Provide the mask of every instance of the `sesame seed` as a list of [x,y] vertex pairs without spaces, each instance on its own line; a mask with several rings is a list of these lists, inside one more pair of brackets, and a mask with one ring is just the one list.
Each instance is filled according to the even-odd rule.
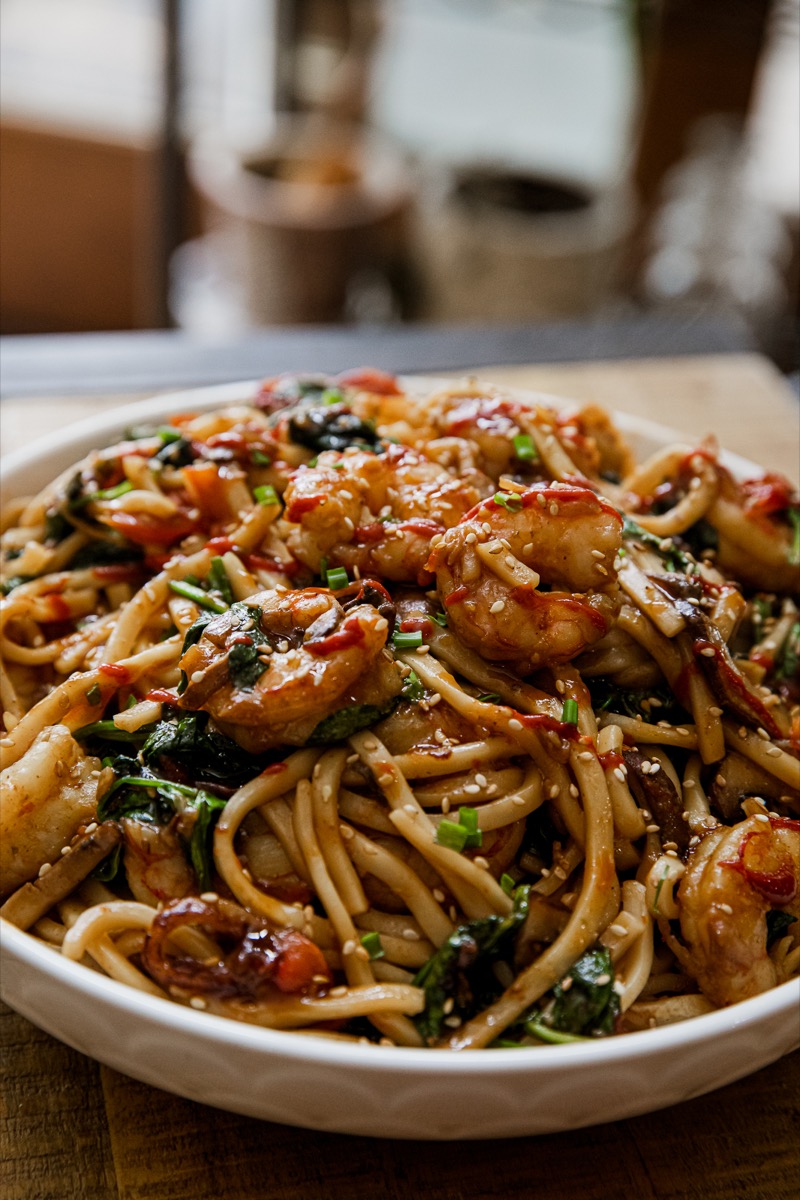
[[727,915],[732,916],[733,914],[733,908],[729,904],[725,903],[720,903],[716,906]]
[[430,645],[425,644],[420,646],[416,648],[416,653],[419,655],[424,655],[430,652]]
[[193,1009],[204,1010],[207,1008],[207,1003],[205,999],[198,996],[190,997],[189,1004]]
[[482,869],[488,870],[489,866],[488,860],[482,856],[477,856],[473,859],[474,865]]
[[490,608],[490,613],[497,613],[501,611],[505,608],[505,602],[501,599],[499,599],[493,603]]
[[593,761],[594,757],[595,757],[593,753],[589,751],[583,751],[578,754],[579,761],[588,762]]
[[523,796],[516,795],[511,798],[512,805],[516,806],[521,807],[525,805],[526,802]]
[[762,823],[769,824],[769,817],[764,813],[756,813],[754,819]]
[[622,936],[626,935],[628,931],[625,926],[618,924],[612,924],[609,928],[609,932],[617,936]]
[[443,903],[446,897],[444,892],[439,888],[434,888],[432,892],[433,898],[439,903]]
[[625,782],[625,776],[619,766],[618,766],[613,769],[613,775],[621,782]]
[[346,764],[351,765],[359,761],[359,755],[356,753],[349,755],[346,759]]
[[770,736],[763,727],[758,727],[756,731],[757,735],[763,740],[770,741]]
[[98,827],[97,822],[93,821],[85,827],[84,833],[88,835],[93,833]]
[[4,738],[0,739],[0,744],[3,748],[7,748],[12,747],[14,743],[13,739],[9,737]]
[[709,713],[714,716],[721,716],[723,713],[723,709],[718,706],[710,706],[708,710]]
[[192,683],[198,683],[202,681],[204,677],[204,672],[201,670],[197,670],[191,674],[190,678]]
[[578,787],[574,784],[570,784],[569,789],[569,793],[572,798],[577,799],[580,793]]
[[573,979],[569,976],[565,976],[560,982],[560,984],[562,991],[568,991],[573,985]]
[[724,787],[727,785],[727,779],[723,775],[719,774],[717,777],[716,781],[719,786]]
[[409,803],[403,805],[403,811],[410,814],[415,816],[418,810],[415,805]]
[[782,752],[779,747],[773,746],[768,746],[766,752],[767,754],[774,757],[780,756]]
[[347,986],[339,985],[328,991],[328,996],[332,998],[337,998],[344,997],[347,993]]
[[605,555],[604,552],[598,549],[592,549],[590,554],[594,557],[598,559],[604,559]]
[[39,878],[43,877],[51,868],[52,864],[48,862],[44,862],[40,867],[38,873]]
[[646,826],[645,832],[650,833],[658,833],[660,830],[660,826],[656,824],[650,824]]
[[354,953],[356,949],[356,942],[352,939],[348,939],[342,944],[341,952],[343,956],[348,956]]
[[471,795],[475,795],[479,793],[481,789],[477,784],[466,784],[463,789],[465,793]]
[[549,790],[549,798],[553,799],[557,798],[560,793],[560,789],[558,784],[552,784]]
[[515,731],[521,731],[523,727],[522,723],[516,718],[511,718],[508,722],[508,727]]
[[504,560],[506,566],[512,569],[516,566],[517,560],[512,555],[507,555]]
[[63,856],[68,855],[70,852],[70,846],[65,846],[61,848],[60,854]]
[[559,694],[563,694],[566,690],[566,686],[563,680],[557,679],[555,684],[556,690]]
[[532,542],[527,542],[523,547],[523,554],[527,556],[533,554],[534,546]]
[[443,814],[449,813],[451,809],[451,801],[449,797],[444,797],[441,804],[441,810]]
[[700,655],[707,657],[716,657],[716,648],[709,646],[709,647],[705,647],[700,650]]
[[351,840],[355,835],[354,830],[348,826],[344,825],[340,825],[339,828],[340,836],[345,840]]
[[611,982],[611,977],[607,974],[602,974],[596,978],[595,983],[601,986],[605,985]]
[[465,540],[467,544],[472,545],[477,542],[477,537],[475,533],[471,531],[466,536]]
[[477,773],[475,777],[475,782],[481,787],[486,787],[488,782],[485,776],[481,773]]
[[456,1015],[450,1015],[452,1016],[445,1017],[443,1023],[444,1024],[451,1028],[458,1028],[461,1024],[461,1018]]
[[604,576],[608,576],[608,571],[601,563],[595,563],[595,569]]
[[666,849],[664,852],[666,856],[673,858],[677,858],[678,856],[676,849]]
[[543,508],[545,507],[547,502],[545,495],[541,492],[536,494],[536,499],[539,506]]
[[680,736],[689,736],[690,732],[686,727],[678,726],[674,728],[676,733]]
[[482,530],[486,536],[491,535],[492,530],[491,525],[487,522],[482,523]]
[[436,693],[428,700],[429,707],[433,707],[440,703],[442,699],[441,694]]

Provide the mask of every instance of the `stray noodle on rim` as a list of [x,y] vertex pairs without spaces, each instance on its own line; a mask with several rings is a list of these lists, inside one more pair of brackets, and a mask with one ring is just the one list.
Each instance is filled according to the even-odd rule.
[[66,956],[152,994],[242,1021],[335,1037],[454,1049],[563,1043],[677,1021],[761,993],[800,972],[800,502],[781,476],[736,481],[720,462],[713,442],[669,446],[638,465],[609,416],[595,406],[565,409],[467,381],[420,398],[376,370],[331,377],[285,376],[266,382],[247,405],[177,415],[86,456],[37,495],[14,500],[2,515],[1,915]]

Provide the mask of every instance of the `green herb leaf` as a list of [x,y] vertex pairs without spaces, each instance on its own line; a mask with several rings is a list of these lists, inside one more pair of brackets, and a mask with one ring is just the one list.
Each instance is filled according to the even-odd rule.
[[85,695],[86,702],[94,707],[102,701],[102,693],[100,687],[95,683],[88,690]]
[[412,702],[418,702],[425,697],[425,688],[415,671],[412,669],[405,679],[402,691],[402,697],[406,700]]
[[767,932],[767,948],[769,948],[784,935],[785,931],[793,924],[797,921],[797,918],[784,910],[776,909],[772,909],[766,914]]
[[256,448],[251,450],[250,455],[250,461],[252,465],[269,467],[272,462],[271,457],[262,451]]
[[211,561],[207,579],[212,589],[220,593],[227,605],[232,604],[234,599],[228,574],[221,556],[215,556]]
[[256,682],[268,668],[268,664],[259,657],[257,644],[254,642],[250,644],[240,643],[233,645],[228,656],[228,670],[229,676],[235,688],[246,690],[251,690]]
[[696,565],[691,557],[673,545],[666,549],[661,548],[665,540],[641,527],[634,519],[624,512],[620,512],[623,522],[622,539],[638,541],[642,544],[656,551],[663,560],[668,571],[679,573],[692,573]]
[[433,1042],[440,1036],[445,1015],[444,1007],[447,1000],[453,998],[453,1015],[468,1019],[493,1001],[503,991],[492,968],[499,961],[513,962],[516,935],[527,915],[529,888],[523,885],[515,890],[513,911],[507,916],[492,915],[460,926],[434,954],[415,976],[414,985],[424,989],[426,1002],[425,1009],[414,1021],[426,1041]]
[[193,807],[197,814],[192,830],[189,843],[189,856],[201,892],[211,890],[214,876],[213,839],[214,828],[227,801],[204,791],[199,791],[197,800]]
[[477,697],[478,701],[482,703],[491,703],[496,704],[501,702],[501,696],[497,693],[483,693]]
[[447,627],[448,623],[446,612],[439,612],[431,614],[431,620],[441,627]]
[[319,745],[340,742],[345,740],[354,733],[375,723],[384,717],[391,708],[382,708],[369,704],[344,707],[321,721],[314,729],[308,740],[311,745]]

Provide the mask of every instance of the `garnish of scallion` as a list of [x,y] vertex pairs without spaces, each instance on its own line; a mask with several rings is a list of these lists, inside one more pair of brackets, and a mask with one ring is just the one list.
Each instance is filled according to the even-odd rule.
[[513,441],[515,457],[520,461],[535,461],[538,457],[538,453],[532,438],[529,434],[521,434],[514,435]]
[[561,718],[562,723],[577,725],[579,713],[578,704],[574,699],[569,698],[564,701]]
[[326,575],[328,588],[332,590],[338,590],[346,587],[349,582],[347,572],[344,568],[339,567],[327,570]]
[[423,637],[421,631],[415,631],[405,632],[397,630],[393,633],[392,640],[394,647],[399,650],[419,648],[423,643]]

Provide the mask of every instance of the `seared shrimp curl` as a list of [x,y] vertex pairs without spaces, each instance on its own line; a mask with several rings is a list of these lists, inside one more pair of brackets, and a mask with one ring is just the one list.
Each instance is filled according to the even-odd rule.
[[619,603],[614,562],[621,543],[621,517],[610,504],[587,489],[564,484],[536,485],[522,492],[499,493],[477,506],[438,541],[426,566],[436,574],[437,587],[452,626],[460,638],[487,659],[512,663],[522,675],[541,666],[567,662],[608,633]]
[[677,893],[684,948],[675,946],[685,970],[695,977],[704,995],[715,1005],[724,1006],[764,992],[783,981],[767,949],[767,914],[772,908],[800,918],[800,821],[754,816],[732,827],[719,827],[705,834],[689,861]]
[[294,475],[285,494],[286,543],[295,557],[316,572],[324,557],[331,566],[338,565],[398,582],[427,582],[424,571],[431,538],[457,522],[492,486],[478,471],[469,472],[459,479],[418,452],[393,444],[382,455],[356,450],[321,453],[314,468],[301,468]]
[[276,746],[305,744],[321,721],[343,708],[359,704],[385,708],[402,687],[401,675],[385,645],[390,623],[371,603],[355,603],[346,609],[327,591],[313,588],[290,592],[264,591],[210,621],[197,643],[186,650],[180,663],[189,683],[179,701],[182,708],[207,710],[221,729],[252,754]]

